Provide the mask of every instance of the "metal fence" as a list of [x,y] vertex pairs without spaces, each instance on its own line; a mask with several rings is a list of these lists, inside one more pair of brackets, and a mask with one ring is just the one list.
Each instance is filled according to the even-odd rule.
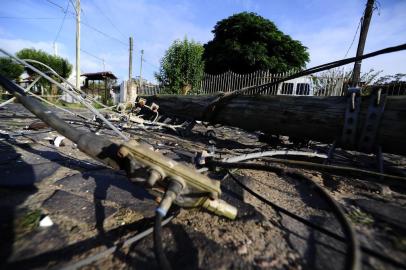
[[138,94],[141,95],[153,95],[158,94],[162,92],[162,87],[159,85],[151,85],[150,84],[146,85],[138,86],[137,91]]
[[[212,94],[218,92],[229,92],[248,87],[255,86],[272,82],[282,79],[296,72],[292,70],[288,72],[273,74],[268,71],[258,71],[246,74],[238,74],[231,71],[222,74],[214,75],[209,74],[205,74],[201,83],[199,94]],[[276,94],[277,90],[277,86],[269,88],[264,94],[270,95]]]
[[385,94],[386,93],[388,94],[386,95],[395,96],[406,95],[406,81],[395,81],[393,82],[392,82],[384,84],[378,84],[367,87],[366,90],[368,91],[371,89],[377,89],[381,88]]
[[[286,81],[282,83],[270,86],[261,93],[263,95],[287,95],[310,96],[342,96],[348,80],[349,76],[341,70],[329,70],[329,71],[314,74]],[[204,74],[203,79],[198,90],[193,92],[193,94],[207,95],[214,94],[218,92],[229,92],[244,88],[262,85],[280,80],[297,72],[296,69],[288,72],[273,74],[268,71],[258,71],[247,74],[238,74],[230,71],[219,75]],[[382,88],[388,95],[406,95],[406,82],[401,81],[382,84],[364,86],[365,93],[376,87]],[[163,88],[158,85],[145,85],[138,88],[138,94],[151,95],[162,93]],[[254,90],[246,92],[247,95],[253,94]]]

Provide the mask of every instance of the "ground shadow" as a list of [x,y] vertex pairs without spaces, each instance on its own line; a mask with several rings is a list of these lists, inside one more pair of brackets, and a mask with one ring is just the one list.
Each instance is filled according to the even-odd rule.
[[[1,158],[0,173],[0,177],[5,185],[0,185],[0,230],[1,234],[0,249],[0,268],[6,265],[8,260],[13,252],[13,244],[16,239],[16,227],[20,224],[16,224],[17,212],[17,207],[23,203],[28,196],[37,192],[37,189],[34,184],[36,180],[35,175],[31,166],[23,161],[13,147],[0,140],[0,154]],[[13,186],[12,182],[18,179],[13,179],[7,172],[7,170],[13,170],[13,166],[17,163],[24,166],[24,186]]]

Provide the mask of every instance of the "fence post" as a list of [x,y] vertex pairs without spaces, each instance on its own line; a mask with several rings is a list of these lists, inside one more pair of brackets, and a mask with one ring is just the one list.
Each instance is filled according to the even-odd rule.
[[215,75],[210,75],[210,83],[211,81],[210,86],[210,94],[211,94],[213,93],[215,89],[214,88],[215,79]]
[[215,92],[219,92],[222,91],[222,82],[223,74],[218,74],[216,77],[217,85],[215,91]]
[[232,91],[231,88],[231,72],[229,69],[227,77],[227,92],[231,92]]
[[237,80],[236,75],[232,70],[231,72],[231,91],[235,91],[236,89],[236,84]]
[[219,79],[219,87],[218,91],[224,92],[224,75],[225,73],[221,74],[218,75]]

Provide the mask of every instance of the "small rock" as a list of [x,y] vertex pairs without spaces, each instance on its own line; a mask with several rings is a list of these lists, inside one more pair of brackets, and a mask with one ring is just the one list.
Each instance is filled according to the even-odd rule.
[[244,255],[248,253],[248,250],[246,245],[244,244],[242,245],[238,248],[237,253],[240,255]]
[[265,269],[273,268],[280,263],[278,259],[268,258],[257,258],[256,257],[255,262],[258,267],[258,268],[262,269],[266,268]]
[[44,129],[48,127],[48,125],[41,121],[35,121],[33,122],[26,127],[26,129],[33,130],[39,130]]

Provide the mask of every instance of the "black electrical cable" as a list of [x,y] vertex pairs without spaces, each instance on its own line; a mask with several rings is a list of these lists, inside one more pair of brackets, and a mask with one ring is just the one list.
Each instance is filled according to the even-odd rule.
[[[334,165],[322,164],[312,162],[296,160],[281,159],[275,158],[267,157],[267,161],[269,162],[281,164],[298,168],[302,168],[306,169],[323,171],[338,175],[350,176],[357,177],[370,177],[367,179],[362,179],[365,181],[384,184],[397,186],[405,188],[406,186],[406,177],[390,174],[384,174],[368,170],[352,167]],[[232,162],[208,161],[211,162],[216,166],[227,167],[232,168],[236,166],[240,166],[240,168],[256,166],[251,163],[237,162]],[[273,166],[274,170],[280,167]]]
[[165,254],[163,249],[162,238],[162,215],[161,215],[157,212],[156,211],[153,236],[154,248],[154,252],[159,265],[163,270],[171,270],[172,268]]
[[[358,61],[369,58],[384,54],[405,50],[406,50],[406,43],[400,45],[386,48],[366,54],[359,56],[353,57],[332,62],[324,64],[293,74],[292,75],[277,81],[266,84],[260,85],[259,87],[270,86],[289,80],[322,71],[337,67]],[[243,94],[253,89],[258,87],[251,87],[242,90],[239,94]],[[256,92],[255,89],[253,95],[260,94],[267,89],[258,89]]]
[[[241,182],[231,173],[228,170],[226,176],[230,176],[232,180],[238,184],[238,185],[249,193],[257,199],[264,203],[268,205],[277,211],[282,213],[302,223],[307,226],[320,232],[332,238],[341,242],[345,242],[346,240],[345,238],[339,235],[304,218],[295,214],[280,206],[270,201],[248,187]],[[376,251],[362,245],[360,245],[361,250],[370,256],[372,256],[396,267],[402,268],[406,269],[406,265],[399,262]],[[227,178],[223,178],[224,181]]]
[[[120,234],[112,238],[120,239],[114,245],[105,250],[93,254],[77,261],[73,262],[74,260],[70,261],[67,265],[58,265],[50,269],[72,270],[81,269],[87,265],[94,263],[118,251],[130,247],[146,237],[153,234],[153,220],[146,218],[147,226],[135,229],[134,226],[141,221],[139,220],[132,223],[120,226],[112,230],[107,232],[108,234],[113,233],[111,235],[118,233]],[[98,249],[103,243],[103,241],[97,243],[89,247],[88,242],[97,238],[91,237],[74,243],[55,251],[51,250],[23,259],[11,262],[5,266],[9,269],[25,269],[27,265],[34,266],[31,268],[45,268],[46,265],[62,256],[69,256],[64,259],[72,259],[76,254],[91,250],[94,248]],[[180,214],[179,208],[175,208],[162,222],[162,226],[166,225]],[[136,233],[128,238],[125,239],[124,235],[120,232],[132,233],[136,231]],[[87,247],[81,250],[84,244]],[[129,228],[132,231],[128,231]]]
[[169,179],[171,180],[167,189],[164,196],[163,196],[159,206],[156,210],[153,239],[154,241],[154,252],[157,260],[161,269],[167,270],[171,270],[172,268],[164,252],[162,241],[162,231],[161,224],[162,218],[166,215],[170,208],[173,202],[176,198],[183,188],[183,185],[179,182],[173,179]]
[[250,92],[252,92],[252,95],[256,95],[260,94],[268,89],[272,86],[277,85],[288,80],[297,78],[333,68],[380,55],[399,51],[406,50],[406,43],[400,45],[386,48],[363,55],[345,59],[339,60],[321,65],[301,71],[281,79],[268,83],[256,86],[253,86],[241,89],[225,94],[221,94],[216,98],[208,105],[203,113],[203,119],[208,122],[212,122],[218,112],[222,108],[233,98],[240,95]]
[[[302,180],[306,181],[312,185],[324,198],[331,208],[335,216],[339,222],[342,227],[344,233],[346,237],[347,244],[347,257],[345,263],[345,269],[360,269],[360,257],[359,244],[355,236],[355,232],[351,225],[348,221],[346,217],[344,212],[338,204],[324,189],[311,179],[295,170],[289,169],[276,168],[265,164],[251,163],[243,163],[245,165],[243,167],[241,163],[228,163],[228,166],[224,166],[227,168],[238,168],[251,169],[255,170],[276,172],[278,174],[284,174],[293,178]],[[210,165],[214,165],[220,167],[224,163],[220,162],[211,161]],[[267,201],[264,197],[261,200]]]

